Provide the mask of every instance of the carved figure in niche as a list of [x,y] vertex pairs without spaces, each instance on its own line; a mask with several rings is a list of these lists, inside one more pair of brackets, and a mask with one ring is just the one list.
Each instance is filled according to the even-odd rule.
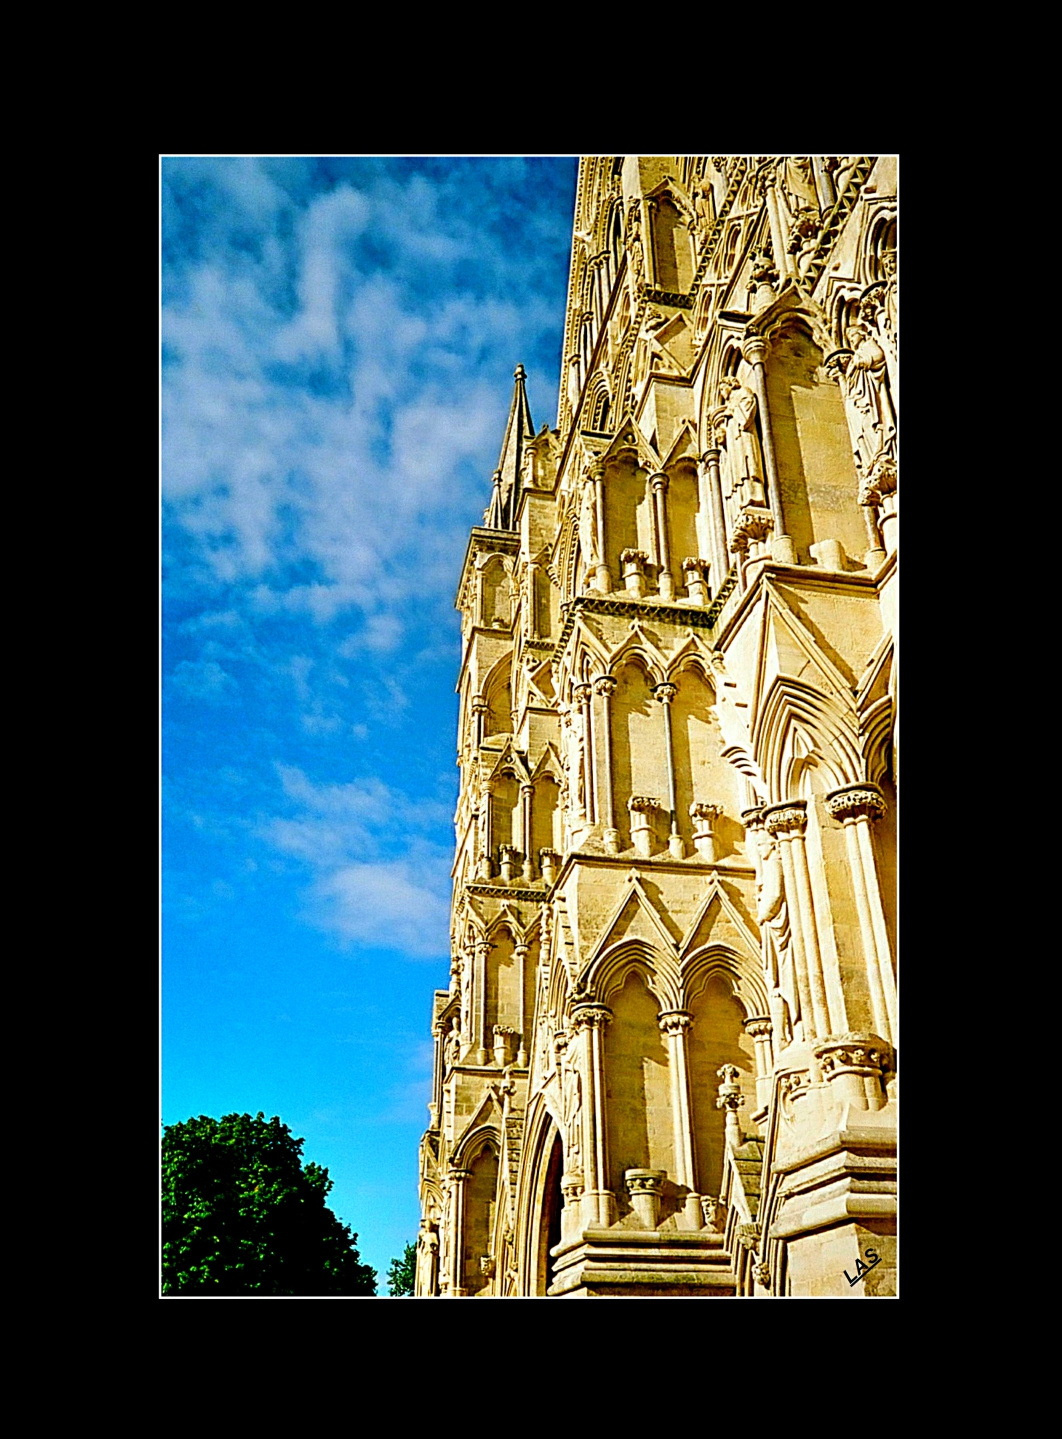
[[781,859],[776,838],[762,827],[756,832],[757,852],[757,922],[773,946],[777,960],[778,983],[786,1009],[785,1017],[791,1034],[800,1015],[799,996],[793,972],[791,952],[791,935]]
[[566,1051],[562,1059],[563,1069],[563,1117],[566,1139],[566,1155],[567,1169],[578,1169],[581,1146],[580,1123],[582,1100],[581,1078],[576,1066],[567,1061]]
[[588,472],[582,476],[579,503],[578,528],[581,553],[586,570],[586,578],[588,583],[597,566],[601,564],[601,558],[598,546],[598,526],[596,485]]
[[811,157],[805,156],[785,157],[779,164],[778,179],[790,212],[794,219],[803,212],[810,211],[817,215],[819,211],[819,201],[815,185]]
[[848,350],[838,351],[830,366],[841,385],[857,468],[862,482],[867,480],[878,461],[884,458],[895,459],[896,422],[889,386],[885,353],[866,327],[861,324],[848,325],[846,336]]
[[725,411],[727,498],[737,494],[740,505],[765,505],[763,460],[757,430],[757,400],[755,394],[734,376],[725,376],[720,383],[720,396]]
[[416,1265],[417,1290],[421,1293],[434,1294],[436,1290],[439,1250],[439,1239],[437,1225],[422,1220],[418,1231]]
[[693,202],[697,223],[695,230],[695,235],[698,241],[698,249],[703,244],[715,220],[715,205],[713,188],[707,177],[702,177],[693,187]]
[[459,1023],[455,1018],[450,1024],[447,1036],[444,1042],[444,1055],[446,1068],[451,1068],[459,1062],[461,1047],[461,1039]]
[[880,257],[885,279],[882,310],[879,316],[879,328],[884,342],[891,352],[894,362],[898,356],[898,264],[896,249],[886,249]]

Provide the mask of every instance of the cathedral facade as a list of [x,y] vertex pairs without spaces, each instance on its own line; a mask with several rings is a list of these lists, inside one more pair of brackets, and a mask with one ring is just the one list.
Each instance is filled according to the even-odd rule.
[[558,421],[534,430],[520,368],[485,522],[472,530],[456,597],[463,627],[450,987],[434,994],[434,1084],[421,1151],[417,1295],[460,1297],[870,1297],[895,1295],[897,1049],[896,958],[897,209],[895,156],[585,157],[579,167]]

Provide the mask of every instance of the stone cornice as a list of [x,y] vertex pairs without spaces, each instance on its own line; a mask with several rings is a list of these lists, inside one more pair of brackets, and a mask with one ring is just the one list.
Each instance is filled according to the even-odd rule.
[[513,900],[524,900],[528,902],[541,903],[547,898],[549,891],[543,888],[537,889],[521,885],[494,885],[482,882],[470,881],[463,886],[463,893]]
[[566,603],[564,624],[555,646],[556,654],[562,654],[569,641],[579,614],[601,614],[643,619],[671,624],[679,628],[711,629],[736,583],[736,571],[732,569],[711,604],[707,607],[685,606],[664,602],[658,603],[641,599],[620,598],[617,594],[605,595],[589,593],[578,596]]

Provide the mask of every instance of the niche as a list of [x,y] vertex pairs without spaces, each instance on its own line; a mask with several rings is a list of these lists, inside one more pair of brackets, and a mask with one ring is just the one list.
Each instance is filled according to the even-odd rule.
[[809,546],[827,538],[840,541],[849,557],[860,556],[867,546],[865,523],[858,502],[858,485],[841,391],[822,369],[823,354],[801,321],[795,319],[772,337],[767,367],[767,389],[786,533],[792,537],[800,564],[814,563]]
[[744,1031],[745,1010],[734,994],[731,979],[717,971],[710,974],[699,991],[691,999],[688,1007],[693,1019],[689,1032],[688,1047],[695,1153],[700,1194],[719,1195],[722,1183],[724,1148],[725,1113],[715,1107],[720,1081],[718,1071],[725,1063],[737,1066],[746,1101],[745,1108],[739,1112],[739,1121],[756,1107],[755,1082],[756,1067],[753,1041]]
[[470,1296],[486,1288],[490,1281],[482,1268],[481,1259],[489,1255],[494,1225],[499,1164],[497,1153],[492,1145],[486,1144],[468,1166],[471,1172],[470,1177],[466,1182],[464,1238],[464,1253],[462,1257],[462,1286]]
[[669,1057],[658,1023],[659,1006],[640,973],[631,970],[622,989],[608,998],[614,1017],[605,1034],[605,1073],[609,1170],[609,1186],[622,1208],[626,1200],[624,1171],[631,1168],[663,1169],[674,1175],[673,1135],[669,1083]]

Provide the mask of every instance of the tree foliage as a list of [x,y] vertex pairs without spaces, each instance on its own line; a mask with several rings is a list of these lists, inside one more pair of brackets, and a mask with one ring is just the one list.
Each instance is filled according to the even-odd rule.
[[203,1115],[165,1128],[162,1143],[162,1185],[163,1295],[236,1295],[311,1296],[375,1295],[376,1271],[360,1262],[355,1235],[326,1207],[325,1200],[333,1185],[326,1168],[302,1161],[302,1144],[276,1116],[267,1121],[260,1110],[256,1117],[232,1113],[217,1120]]
[[401,1257],[392,1259],[387,1276],[388,1292],[393,1297],[414,1295],[416,1259],[416,1243],[406,1243]]

